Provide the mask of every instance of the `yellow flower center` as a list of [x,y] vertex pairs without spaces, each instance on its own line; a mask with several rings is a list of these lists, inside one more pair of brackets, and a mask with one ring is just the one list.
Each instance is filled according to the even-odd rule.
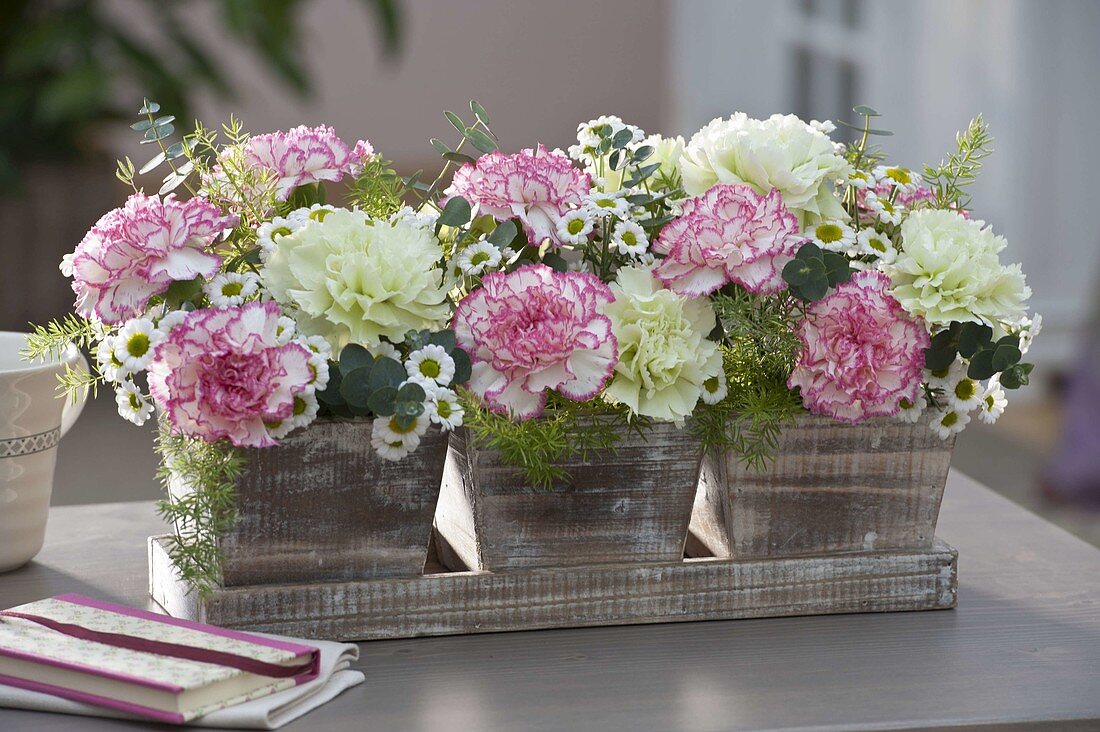
[[870,248],[880,253],[886,253],[887,247],[884,241],[878,238],[870,238],[868,242]]
[[908,170],[901,168],[892,167],[887,169],[886,174],[888,178],[901,185],[907,185],[912,182],[912,178]]
[[286,236],[291,234],[292,232],[289,228],[284,226],[273,229],[272,234],[273,240],[275,236]]
[[129,355],[136,358],[140,358],[148,352],[150,345],[150,340],[147,334],[141,333],[137,333],[130,336],[126,343],[126,350]]
[[900,401],[899,405],[902,409],[906,409],[906,410],[914,408],[914,403],[906,398],[903,397]]
[[439,401],[436,406],[437,413],[441,419],[446,420],[452,416],[453,412],[451,404],[446,401]]
[[476,266],[489,261],[490,258],[489,254],[483,251],[477,251],[471,258],[471,264]]
[[966,401],[972,398],[976,392],[976,386],[975,382],[969,379],[962,379],[955,387],[954,391],[957,398],[962,401]]
[[[389,426],[391,430],[399,434],[407,434],[413,432],[416,425],[415,420],[406,428],[402,428],[398,422],[397,417],[392,417],[389,421]],[[399,447],[403,445],[401,441],[394,443],[387,443],[394,447]]]
[[315,221],[319,222],[323,222],[324,218],[331,212],[327,209],[320,208],[313,211],[309,214],[309,218]]
[[948,412],[940,421],[944,427],[950,427],[956,424],[959,418],[957,413],[953,412]]
[[299,397],[295,397],[294,401],[293,410],[293,414],[296,416],[300,416],[306,411],[307,405],[305,401]]
[[567,224],[567,229],[571,235],[577,235],[582,231],[585,225],[585,221],[582,219],[573,219]]
[[433,359],[426,359],[420,362],[419,367],[420,373],[430,378],[435,378],[439,376],[441,372],[441,366],[439,362]]
[[703,382],[703,386],[707,391],[711,393],[715,393],[719,390],[720,386],[718,377],[711,377]]
[[843,238],[843,231],[838,225],[832,224],[824,224],[817,227],[815,231],[816,236],[821,242],[831,243],[839,241]]
[[637,242],[637,237],[633,231],[624,231],[622,234],[622,240],[625,245],[629,247],[635,246]]
[[128,400],[131,408],[136,412],[140,410],[143,405],[139,397],[135,394],[131,393]]
[[222,295],[228,297],[232,297],[240,295],[243,290],[243,283],[239,282],[228,282],[222,286],[221,291]]

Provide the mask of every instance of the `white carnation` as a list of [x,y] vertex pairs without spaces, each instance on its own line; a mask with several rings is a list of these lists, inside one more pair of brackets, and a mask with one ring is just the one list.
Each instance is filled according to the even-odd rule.
[[684,188],[689,195],[700,195],[717,183],[747,183],[763,196],[774,187],[781,192],[785,205],[798,216],[801,225],[826,219],[847,219],[846,212],[833,190],[833,181],[847,176],[850,168],[844,158],[837,154],[834,144],[824,132],[792,115],[774,115],[766,120],[755,120],[742,113],[736,113],[728,119],[715,119],[692,137],[685,148],[680,162]]

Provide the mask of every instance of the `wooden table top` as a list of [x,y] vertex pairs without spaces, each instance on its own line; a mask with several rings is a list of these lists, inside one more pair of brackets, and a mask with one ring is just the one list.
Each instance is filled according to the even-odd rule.
[[[1100,729],[1100,551],[1029,513],[956,472],[949,479],[938,535],[959,550],[959,597],[957,610],[651,625],[386,641],[363,644],[359,665],[367,682],[285,729],[292,731],[432,730],[499,732],[575,730],[630,731],[777,729],[800,730],[942,728],[979,724],[1023,730],[1045,721],[1060,729]],[[155,610],[146,595],[145,536],[164,531],[150,503],[115,503],[53,509],[45,549],[32,565],[0,577],[0,608],[70,591]],[[33,732],[159,729],[154,725],[0,709],[0,731]]]

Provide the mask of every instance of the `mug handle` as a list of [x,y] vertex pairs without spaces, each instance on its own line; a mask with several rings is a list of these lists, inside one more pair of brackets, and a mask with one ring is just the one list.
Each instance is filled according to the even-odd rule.
[[[60,429],[60,435],[64,436],[74,424],[84,408],[88,397],[88,389],[84,388],[78,391],[73,398],[66,396],[62,414]],[[70,356],[64,359],[64,363],[72,368],[88,371],[90,367],[86,358],[78,348],[71,346],[75,357]]]

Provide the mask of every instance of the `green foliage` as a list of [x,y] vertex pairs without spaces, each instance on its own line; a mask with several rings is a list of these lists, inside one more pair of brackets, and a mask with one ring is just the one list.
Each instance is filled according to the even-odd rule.
[[58,320],[54,319],[45,325],[31,325],[31,332],[27,335],[25,348],[20,355],[25,359],[34,361],[60,358],[70,342],[84,349],[92,348],[97,338],[97,330],[95,325],[88,320],[72,312]]
[[835,252],[825,251],[811,242],[807,242],[799,250],[795,257],[783,269],[782,276],[792,293],[799,298],[806,301],[815,301],[823,298],[830,288],[849,280],[852,273],[848,259],[844,256]]
[[387,219],[401,208],[405,190],[400,176],[392,169],[390,161],[383,159],[380,155],[376,155],[365,164],[362,172],[348,186],[348,202],[351,206],[361,209],[374,219]]
[[514,421],[510,416],[489,411],[469,390],[460,390],[459,395],[465,411],[464,423],[476,445],[500,452],[503,460],[518,470],[530,486],[547,490],[571,478],[563,464],[576,460],[587,461],[600,451],[612,450],[630,433],[644,435],[651,426],[651,420],[631,416],[625,407],[594,401],[577,403],[550,391],[546,410],[540,418],[524,421]]
[[[75,160],[87,152],[87,139],[96,126],[127,116],[125,100],[134,88],[141,89],[187,120],[194,98],[209,91],[231,99],[236,89],[208,47],[195,36],[191,13],[199,2],[143,0],[122,15],[108,0],[8,0],[0,13],[0,163],[0,189],[15,189],[19,183],[18,168],[35,159]],[[310,82],[302,56],[305,24],[301,17],[307,3],[297,0],[220,0],[214,4],[232,41],[257,55],[264,66],[299,93],[309,93]],[[401,22],[397,0],[360,0],[376,19],[385,50],[391,54],[400,48]],[[129,16],[136,9],[140,22]]]
[[989,133],[989,127],[980,114],[969,123],[966,130],[961,132],[956,136],[957,150],[951,154],[936,167],[926,166],[923,175],[925,182],[932,190],[935,195],[934,206],[941,209],[966,210],[970,208],[970,199],[966,190],[977,178],[982,166],[983,160],[993,152],[993,139]]
[[[386,356],[374,356],[365,348],[358,344],[349,344],[340,351],[339,360],[329,364],[329,381],[325,389],[317,393],[321,416],[334,416],[350,418],[393,417],[401,429],[409,428],[423,412],[427,396],[422,386],[408,381],[406,369],[399,360]],[[407,332],[403,346],[410,353],[430,343],[444,348],[455,363],[455,374],[448,387],[452,388],[469,380],[472,368],[468,354],[457,346],[453,331],[447,330],[433,333],[424,330]]]
[[750,294],[735,286],[728,286],[711,297],[724,335],[720,346],[728,385],[727,396],[716,405],[700,404],[690,424],[691,431],[709,450],[732,449],[745,464],[757,470],[764,470],[777,448],[780,431],[804,410],[800,400],[785,384],[802,346],[794,329],[802,305],[785,293],[763,297]]
[[[1002,372],[1002,383],[1006,388],[1013,389],[1027,383],[1029,374],[1032,368],[1031,364],[1021,364],[1020,335],[1009,334],[993,341],[993,328],[984,324],[969,322],[964,323],[954,322],[947,328],[934,335],[925,356],[925,367],[932,371],[943,371],[949,368],[958,355],[968,360],[967,377],[977,380],[986,380]],[[1006,374],[1008,383],[1003,379]]]
[[169,553],[183,580],[191,587],[207,594],[220,580],[221,553],[216,538],[232,529],[236,518],[236,486],[245,469],[245,459],[237,450],[223,443],[214,444],[172,433],[162,422],[157,439],[156,449],[161,459],[161,466],[157,474],[165,488],[168,497],[158,503],[158,514],[173,527],[174,539]]

